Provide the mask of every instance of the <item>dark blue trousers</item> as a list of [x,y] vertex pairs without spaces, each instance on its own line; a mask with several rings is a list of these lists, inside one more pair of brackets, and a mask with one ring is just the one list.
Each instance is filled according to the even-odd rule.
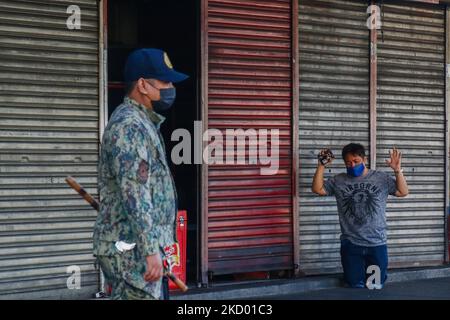
[[367,273],[368,267],[372,265],[377,265],[380,269],[380,275],[381,285],[383,285],[387,278],[388,254],[386,245],[376,246],[375,247],[359,246],[352,243],[348,240],[341,240],[341,261],[344,272],[344,280],[349,287],[356,288],[364,288],[366,285],[366,280],[374,272]]

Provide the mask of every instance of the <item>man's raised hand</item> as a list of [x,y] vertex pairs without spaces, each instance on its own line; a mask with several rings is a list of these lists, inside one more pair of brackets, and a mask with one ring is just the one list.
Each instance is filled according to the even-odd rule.
[[397,171],[401,170],[401,163],[402,153],[394,146],[393,150],[391,151],[389,151],[390,156],[390,160],[386,160],[386,164],[390,167],[395,171]]

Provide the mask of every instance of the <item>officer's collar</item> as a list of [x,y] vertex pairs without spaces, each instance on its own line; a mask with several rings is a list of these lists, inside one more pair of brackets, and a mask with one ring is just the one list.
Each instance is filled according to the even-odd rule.
[[133,99],[129,97],[125,97],[124,100],[125,103],[132,105],[143,111],[147,114],[149,118],[155,125],[159,130],[161,124],[165,121],[165,117],[149,109],[142,104],[139,103]]

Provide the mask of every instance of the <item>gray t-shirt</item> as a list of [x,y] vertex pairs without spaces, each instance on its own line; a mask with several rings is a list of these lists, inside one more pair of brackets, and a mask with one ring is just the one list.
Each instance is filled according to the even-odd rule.
[[385,172],[373,170],[369,170],[368,175],[357,177],[350,177],[345,173],[339,174],[327,180],[324,185],[327,195],[336,197],[338,211],[342,235],[340,239],[347,239],[356,245],[365,246],[376,246],[386,244],[387,240],[386,229],[387,229],[386,216],[385,212],[388,195],[394,195],[396,191],[396,183],[394,179]]

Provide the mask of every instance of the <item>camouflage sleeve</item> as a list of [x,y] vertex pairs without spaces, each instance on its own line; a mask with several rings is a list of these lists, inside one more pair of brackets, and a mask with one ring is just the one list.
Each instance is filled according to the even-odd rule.
[[121,188],[122,202],[129,216],[129,220],[132,232],[136,234],[137,244],[145,255],[151,255],[159,252],[158,240],[153,227],[153,219],[151,214],[153,210],[153,206],[149,181],[150,177],[149,170],[151,158],[150,154],[150,149],[147,145],[144,134],[138,124],[131,124],[118,130],[114,143],[113,150],[113,170],[116,176],[117,184]]

